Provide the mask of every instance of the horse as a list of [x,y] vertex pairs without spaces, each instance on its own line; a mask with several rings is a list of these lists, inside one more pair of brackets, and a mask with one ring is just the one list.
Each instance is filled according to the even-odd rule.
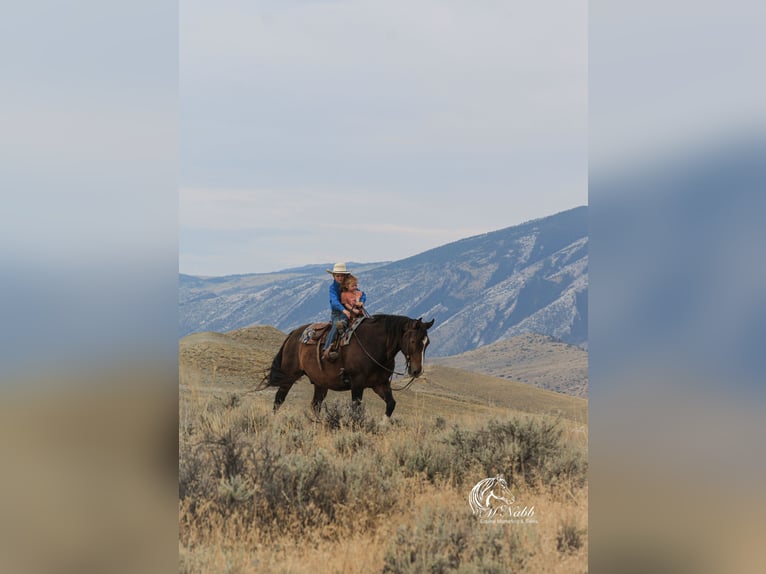
[[484,518],[490,518],[500,511],[510,510],[511,505],[515,502],[515,498],[512,494],[505,479],[501,476],[497,476],[479,481],[473,488],[469,496],[469,503],[474,515]]
[[325,335],[319,340],[307,345],[305,331],[318,325],[303,325],[291,331],[282,344],[262,382],[263,387],[279,387],[274,400],[273,412],[277,411],[284,401],[291,387],[301,376],[306,375],[314,386],[312,405],[315,415],[319,415],[322,404],[329,390],[340,391],[351,391],[352,407],[357,408],[361,405],[364,389],[370,388],[385,401],[387,421],[391,416],[396,405],[391,388],[391,377],[394,372],[396,354],[402,352],[406,360],[407,373],[414,379],[422,374],[426,348],[429,343],[427,331],[435,323],[433,319],[428,322],[399,315],[377,314],[364,319],[352,330],[348,344],[339,345],[339,357],[333,362],[321,360],[320,353]]

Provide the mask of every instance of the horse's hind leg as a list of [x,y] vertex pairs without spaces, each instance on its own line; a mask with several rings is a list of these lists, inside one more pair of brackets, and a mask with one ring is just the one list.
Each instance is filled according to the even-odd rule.
[[281,406],[285,400],[287,395],[294,383],[294,381],[288,382],[283,382],[279,387],[274,400],[273,412],[276,412]]
[[320,414],[322,404],[327,394],[328,390],[329,389],[320,387],[314,384],[314,393],[312,401],[312,407],[315,414],[318,417]]

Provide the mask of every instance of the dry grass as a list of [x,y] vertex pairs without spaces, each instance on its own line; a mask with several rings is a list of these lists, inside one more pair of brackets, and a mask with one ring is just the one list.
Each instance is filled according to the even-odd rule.
[[[374,408],[354,419],[347,408],[348,394],[331,396],[322,421],[311,421],[307,414],[308,397],[293,397],[276,416],[271,413],[272,392],[224,395],[192,389],[183,394],[180,412],[179,525],[180,572],[278,572],[282,573],[349,572],[587,572],[587,490],[585,486],[585,441],[576,424],[561,418],[505,412],[505,419],[488,418],[481,411],[465,412],[459,420],[447,420],[437,411],[425,413],[415,405],[393,425],[383,424]],[[511,479],[516,500],[536,509],[537,524],[481,524],[471,513],[466,497],[477,481],[496,471]],[[513,454],[517,440],[543,445],[522,470]],[[526,438],[516,436],[511,429],[526,429]]]
[[[179,419],[179,570],[186,573],[251,572],[297,573],[446,572],[587,572],[587,401],[513,382],[445,367],[427,366],[426,373],[406,391],[395,393],[397,404],[392,423],[384,422],[385,403],[371,392],[365,394],[362,416],[352,416],[349,393],[329,393],[321,422],[308,414],[313,389],[305,379],[296,383],[278,414],[270,412],[275,390],[251,392],[282,341],[279,333],[266,328],[251,328],[246,337],[261,339],[253,343],[230,336],[222,342],[235,361],[228,378],[200,359],[205,355],[225,364],[227,355],[210,348],[211,334],[182,341],[188,352],[182,356]],[[509,481],[517,501],[535,509],[536,524],[482,524],[471,512],[467,497],[476,481],[502,473]],[[250,358],[244,371],[236,373],[243,351]]]

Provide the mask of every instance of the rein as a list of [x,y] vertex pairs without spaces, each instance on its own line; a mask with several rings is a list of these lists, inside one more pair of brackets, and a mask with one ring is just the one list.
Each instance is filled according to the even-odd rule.
[[[401,373],[394,370],[388,368],[377,361],[366,349],[362,343],[355,330],[353,334],[356,338],[362,350],[369,359],[373,361],[376,365],[393,375],[403,376],[407,373]],[[412,384],[416,377],[413,375],[409,382],[402,387],[398,389],[392,388],[392,390],[401,391],[406,390]],[[406,366],[409,366],[409,358],[406,357]]]
[[412,378],[406,384],[399,388],[394,388],[392,385],[392,390],[394,390],[398,392],[406,390],[411,386],[414,381],[416,377],[412,375]]

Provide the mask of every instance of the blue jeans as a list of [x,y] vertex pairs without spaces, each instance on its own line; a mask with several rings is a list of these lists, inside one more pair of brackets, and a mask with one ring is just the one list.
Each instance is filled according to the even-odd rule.
[[332,311],[331,318],[331,328],[325,343],[323,350],[325,351],[329,349],[338,331],[337,324],[338,321],[342,321],[344,325],[347,325],[347,318],[342,312],[338,311]]

